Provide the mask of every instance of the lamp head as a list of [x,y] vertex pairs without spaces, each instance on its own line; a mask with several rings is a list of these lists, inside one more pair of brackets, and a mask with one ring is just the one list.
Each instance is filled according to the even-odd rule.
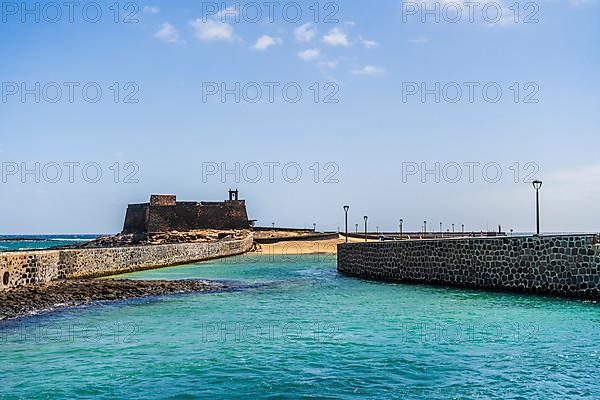
[[366,222],[368,220],[368,216],[365,216],[363,217]]
[[540,190],[542,186],[542,181],[538,180],[536,180],[532,182],[533,186],[535,190]]
[[348,211],[350,207],[346,205],[343,207],[343,208],[345,212],[349,212]]

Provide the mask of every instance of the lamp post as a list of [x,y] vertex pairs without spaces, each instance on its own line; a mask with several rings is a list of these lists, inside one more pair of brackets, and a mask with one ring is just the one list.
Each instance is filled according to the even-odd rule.
[[539,195],[539,190],[541,189],[542,185],[542,181],[536,180],[532,182],[533,186],[536,191],[536,230],[538,237],[540,234],[540,216]]
[[356,232],[357,234],[358,232],[358,228],[359,224],[357,224],[359,223],[355,224]]
[[464,234],[464,224],[461,224],[461,233]]
[[423,227],[425,235],[427,232],[427,221],[424,221]]
[[272,224],[273,230],[275,228],[275,224],[273,221]]
[[316,223],[313,223],[313,232],[316,232]]
[[399,222],[399,227],[400,239],[402,239],[403,231],[403,219],[400,219]]
[[440,234],[442,238],[443,236],[443,225],[441,221],[440,223]]
[[454,235],[455,231],[455,224],[452,224],[452,232]]
[[368,229],[367,231],[368,224],[367,226],[368,222],[367,223],[368,219],[368,216],[364,216],[363,219],[364,217],[364,230],[365,238],[365,242],[367,242],[367,235]]
[[348,211],[350,207],[346,205],[343,208],[345,212],[345,242],[348,243]]

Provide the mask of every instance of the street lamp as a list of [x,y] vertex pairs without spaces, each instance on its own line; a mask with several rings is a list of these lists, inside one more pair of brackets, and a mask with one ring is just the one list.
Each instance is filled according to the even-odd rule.
[[275,228],[275,224],[273,221],[272,224],[273,230]]
[[350,207],[346,205],[343,208],[345,212],[345,242],[348,243],[348,211]]
[[426,233],[427,235],[427,221],[424,221],[423,227],[425,235]]
[[313,232],[316,232],[316,223],[313,223]]
[[455,231],[455,224],[452,224],[452,232],[454,235]]
[[364,230],[365,238],[365,242],[367,242],[367,231],[368,233],[367,229],[368,225],[367,226],[368,216],[364,216],[363,219],[364,217]]
[[402,239],[403,231],[403,219],[400,219],[399,222],[399,226],[400,230],[399,231],[400,235],[400,239]]
[[537,234],[539,237],[540,233],[540,217],[539,196],[539,190],[541,189],[542,185],[542,181],[536,180],[532,182],[533,186],[536,191],[536,222]]
[[461,224],[461,233],[464,234],[464,226],[465,228],[464,224]]
[[359,223],[355,224],[356,232],[357,234],[358,232],[358,228],[359,224],[357,224]]
[[441,221],[440,223],[440,234],[442,238],[443,236],[443,225]]

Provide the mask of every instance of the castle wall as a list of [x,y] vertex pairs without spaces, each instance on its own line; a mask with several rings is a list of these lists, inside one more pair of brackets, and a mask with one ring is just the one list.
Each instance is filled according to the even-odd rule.
[[600,241],[597,235],[562,235],[558,236],[416,240],[339,244],[338,249],[338,271],[347,275],[369,279],[396,282],[408,282],[534,293],[600,299]]
[[244,200],[227,200],[223,202],[175,202],[175,196],[159,195],[152,195],[150,203],[129,205],[122,233],[147,233],[177,231],[181,232],[199,229],[248,229],[250,225]]
[[130,204],[127,209],[125,220],[124,224],[123,233],[141,233],[147,231],[148,214],[149,210],[149,204]]
[[227,201],[220,203],[211,204],[203,203],[199,211],[199,222],[205,227],[212,227],[215,229],[240,229],[249,228],[249,223],[244,200],[234,201]]
[[150,205],[153,206],[172,206],[176,205],[176,195],[151,195],[150,200]]
[[151,207],[149,212],[148,225],[148,232],[188,231],[193,229],[197,225],[198,215],[198,206],[194,203],[182,203],[175,206],[171,206]]
[[216,258],[241,254],[250,250],[253,245],[253,235],[249,235],[245,238],[238,240],[226,240],[215,242],[191,243],[113,248],[53,250],[10,252],[0,252],[0,290],[21,286],[48,282],[52,280],[68,278],[85,278],[107,276],[122,273],[195,262]]
[[148,232],[186,231],[200,229],[247,229],[249,225],[244,201],[226,201],[221,203],[179,203],[175,206],[170,206],[150,207],[148,218]]

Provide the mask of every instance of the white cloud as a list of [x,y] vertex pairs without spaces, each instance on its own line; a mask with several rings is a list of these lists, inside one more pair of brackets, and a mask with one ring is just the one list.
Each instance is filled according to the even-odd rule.
[[305,61],[309,61],[314,60],[320,57],[320,51],[317,49],[308,49],[297,53],[297,56],[301,59]]
[[152,14],[157,14],[160,12],[160,8],[155,6],[145,6],[143,9],[144,14],[145,13]]
[[282,39],[274,37],[267,35],[262,35],[262,36],[258,38],[256,42],[252,47],[254,50],[263,51],[267,49],[272,46],[278,45],[282,43]]
[[327,33],[322,39],[325,44],[333,46],[342,46],[346,47],[350,45],[347,35],[342,30],[338,28],[334,28]]
[[410,39],[409,42],[412,43],[417,44],[426,43],[428,42],[428,38],[422,36],[414,39]]
[[238,21],[239,23],[239,9],[233,6],[230,6],[218,12],[214,17],[216,19],[220,19],[222,23],[223,22],[227,22],[226,21],[228,17],[233,17],[237,23]]
[[302,43],[309,42],[317,35],[317,28],[311,23],[306,23],[298,27],[294,30],[294,34],[297,41]]
[[[549,190],[557,189],[558,192],[563,192],[566,197],[571,197],[576,198],[586,196],[593,197],[595,201],[600,199],[600,189],[597,184],[600,177],[600,164],[597,165],[591,164],[550,172],[544,176],[542,180],[549,182],[544,189]],[[570,188],[567,190],[561,188],[562,186]]]
[[339,64],[339,60],[331,60],[329,61],[324,61],[319,63],[319,67],[320,66],[332,69],[337,68]]
[[[506,0],[481,0],[476,4],[474,14],[470,15],[468,8],[462,8],[462,13],[458,14],[461,10],[461,6],[456,10],[450,9],[444,19],[459,23],[474,23],[487,25],[491,27],[497,26],[504,27],[522,25],[518,22],[515,22],[515,12],[511,8],[516,5]],[[433,21],[434,15],[425,16],[423,13],[425,9],[443,8],[447,5],[451,5],[460,6],[453,0],[425,0],[420,9],[417,4],[417,12],[403,15],[403,20],[412,21],[420,21],[422,17],[427,19],[427,21]],[[522,22],[524,18],[534,20],[539,17],[538,13],[531,10],[527,10],[520,17],[520,21]],[[571,4],[588,2],[596,0],[569,0]],[[411,3],[416,4],[411,0],[403,0],[404,3]],[[492,6],[490,10],[484,11],[486,6]],[[445,10],[442,14],[444,16]]]
[[382,68],[377,67],[370,65],[368,65],[362,68],[358,69],[356,69],[351,71],[351,74],[356,75],[377,76],[384,75],[386,71]]
[[177,29],[172,25],[168,23],[163,23],[159,28],[159,29],[154,35],[154,37],[164,42],[171,43],[178,43],[179,41],[180,35]]
[[361,43],[364,47],[369,49],[371,48],[375,48],[379,46],[379,43],[375,41],[365,39],[361,36],[359,39]]
[[[484,20],[488,26],[493,27],[498,26],[505,27],[512,26],[516,26],[517,24],[515,21],[515,16],[514,12],[510,9],[506,7],[501,7],[501,14],[499,17],[498,21],[495,21],[496,17],[489,17],[488,20]],[[536,19],[535,15],[531,14],[532,19]],[[467,19],[468,21],[468,16]]]
[[[540,178],[544,183],[540,194],[542,198],[542,211],[547,217],[542,219],[543,229],[554,230],[568,230],[597,231],[597,223],[594,218],[590,218],[590,210],[595,209],[600,201],[600,188],[598,184],[600,177],[600,164],[594,164],[577,166],[564,165],[562,170],[548,171],[542,176],[538,174],[535,178]],[[531,194],[533,190],[530,183],[527,187],[522,188],[523,192],[527,194],[527,200],[532,199]],[[568,208],[571,212],[564,212]]]
[[241,40],[235,33],[233,27],[229,24],[217,21],[209,20],[204,21],[200,18],[190,23],[195,32],[194,34],[197,39],[207,41],[225,41],[232,42]]

